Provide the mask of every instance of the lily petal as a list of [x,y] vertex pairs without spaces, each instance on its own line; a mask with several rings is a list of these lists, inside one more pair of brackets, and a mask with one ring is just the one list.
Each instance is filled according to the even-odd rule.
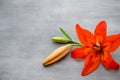
[[86,57],[83,71],[82,72],[82,76],[88,75],[90,73],[97,69],[100,64],[100,57],[99,53],[95,52],[94,52],[92,53],[91,53]]
[[89,51],[89,48],[88,48],[84,46],[83,47],[75,48],[75,49],[71,51],[71,57],[74,58],[84,58],[88,55]]
[[108,69],[115,70],[119,69],[119,64],[115,61],[114,60],[109,52],[106,52],[102,53],[101,57],[101,61],[104,66]]
[[80,41],[83,45],[91,46],[94,42],[95,44],[95,40],[93,34],[89,31],[85,29],[82,28],[82,26],[81,28],[79,24],[76,24],[76,30],[78,37]]
[[106,31],[107,25],[105,21],[102,21],[98,23],[94,32],[94,37],[95,35],[96,41],[98,41],[100,44],[104,39],[105,41],[106,35]]
[[106,38],[105,45],[106,43],[109,44],[104,46],[106,46],[108,51],[113,52],[118,49],[118,48],[120,45],[120,34],[114,34],[116,35],[111,35]]

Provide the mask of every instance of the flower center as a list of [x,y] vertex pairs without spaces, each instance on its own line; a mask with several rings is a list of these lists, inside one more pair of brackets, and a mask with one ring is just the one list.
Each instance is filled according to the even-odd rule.
[[102,53],[102,45],[101,47],[100,43],[97,42],[96,45],[94,45],[93,49],[101,53]]

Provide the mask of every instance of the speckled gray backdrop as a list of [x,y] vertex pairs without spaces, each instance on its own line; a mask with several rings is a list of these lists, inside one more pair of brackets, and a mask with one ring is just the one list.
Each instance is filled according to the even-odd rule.
[[[109,71],[105,69],[102,65],[95,71],[89,75],[83,78],[80,74],[83,68],[84,61],[79,61],[73,60],[70,56],[70,54],[67,56],[61,61],[55,64],[48,67],[43,67],[41,63],[53,50],[62,45],[56,44],[51,41],[51,37],[56,36],[63,36],[59,31],[58,29],[61,25],[73,38],[73,39],[77,40],[77,36],[76,36],[74,27],[76,23],[78,23],[82,26],[90,30],[90,31],[94,31],[95,25],[101,20],[106,20],[108,24],[108,34],[111,34],[120,33],[120,0],[0,0],[0,80],[119,80],[120,78],[120,71]],[[120,63],[120,50],[118,50],[112,54],[115,60],[119,63]]]

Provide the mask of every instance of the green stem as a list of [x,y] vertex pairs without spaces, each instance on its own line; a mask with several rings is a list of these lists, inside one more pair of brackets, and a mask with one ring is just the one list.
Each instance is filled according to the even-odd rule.
[[72,42],[70,43],[79,44],[81,46],[83,45],[79,42],[77,42],[73,40],[69,42]]
[[70,44],[73,46],[83,46],[80,44]]
[[73,43],[80,44],[82,43],[73,41]]

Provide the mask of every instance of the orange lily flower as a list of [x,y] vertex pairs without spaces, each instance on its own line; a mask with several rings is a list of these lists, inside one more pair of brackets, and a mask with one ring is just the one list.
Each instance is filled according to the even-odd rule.
[[108,36],[106,36],[106,31],[107,25],[105,21],[104,20],[98,23],[94,32],[94,34],[93,34],[89,31],[85,29],[84,29],[78,24],[76,24],[76,30],[78,37],[80,41],[83,45],[82,47],[76,48],[75,49],[71,51],[71,54],[72,58],[83,58],[83,59],[85,58],[84,68],[82,72],[82,76],[88,75],[90,73],[97,69],[100,64],[100,61],[107,69],[114,70],[118,70],[120,65],[115,61],[114,60],[110,53],[116,50],[120,45],[120,34],[116,34]]

